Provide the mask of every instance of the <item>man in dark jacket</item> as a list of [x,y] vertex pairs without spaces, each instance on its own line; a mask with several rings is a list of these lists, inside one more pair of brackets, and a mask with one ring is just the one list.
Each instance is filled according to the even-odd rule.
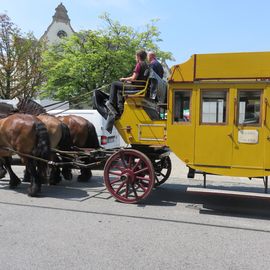
[[162,66],[158,61],[156,58],[156,56],[154,52],[150,51],[150,53],[149,51],[147,57],[149,64],[149,66],[154,70],[156,74],[158,74],[160,78],[163,78],[164,72],[164,70]]

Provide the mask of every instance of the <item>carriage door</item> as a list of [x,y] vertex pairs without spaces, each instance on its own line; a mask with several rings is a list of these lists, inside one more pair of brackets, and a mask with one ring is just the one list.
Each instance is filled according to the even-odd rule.
[[237,99],[237,109],[236,120],[233,137],[234,137],[233,158],[233,167],[246,170],[250,168],[251,169],[263,169],[264,161],[264,149],[265,143],[262,125],[263,125],[262,120],[263,90],[254,89],[240,90],[238,88]]
[[199,123],[197,123],[195,139],[195,165],[200,166],[209,166],[226,168],[231,166],[232,152],[232,140],[230,136],[232,135],[233,129],[232,125],[229,125],[229,89],[216,89],[202,90],[201,88],[200,95],[200,108]]

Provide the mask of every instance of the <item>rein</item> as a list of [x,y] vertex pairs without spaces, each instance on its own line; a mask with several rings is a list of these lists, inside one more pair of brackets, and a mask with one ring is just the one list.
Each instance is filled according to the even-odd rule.
[[[0,119],[3,118],[7,117],[9,115],[17,112],[22,113],[26,113],[34,115],[38,115],[46,113],[48,113],[52,115],[58,115],[70,109],[60,109],[60,112],[54,113],[50,113],[50,111],[60,108],[64,105],[69,104],[71,100],[72,101],[76,101],[79,97],[73,97],[68,101],[62,102],[64,101],[57,101],[47,105],[43,106],[29,98],[21,99],[19,101],[17,105],[17,110],[15,110],[8,112],[1,112],[0,110]],[[108,87],[111,84],[107,84],[97,88],[96,88],[80,96],[80,99],[87,96],[92,94],[94,91],[103,89]],[[73,105],[79,105],[85,103],[80,101],[80,102],[73,103]],[[59,105],[51,109],[47,109],[55,105]]]
[[[16,154],[20,156],[27,157],[36,160],[44,162],[49,165],[52,166],[59,166],[74,165],[78,167],[79,168],[89,168],[102,164],[102,161],[93,162],[93,163],[86,164],[79,162],[72,161],[70,162],[56,162],[38,157],[28,154],[22,153],[11,148],[7,147],[0,147],[0,149]],[[51,149],[57,153],[58,152],[60,152],[57,149]],[[78,154],[78,152],[73,152],[76,154]],[[64,152],[66,151],[61,151]]]
[[[105,84],[107,85],[104,85],[98,88],[96,88],[80,96],[80,98],[81,98],[85,96],[92,94],[93,92],[97,90],[101,90],[108,87],[109,86],[111,85],[109,84]],[[64,105],[69,104],[69,101],[67,101],[57,107],[53,109],[50,109],[52,110],[62,107]],[[52,113],[52,115],[57,115],[62,113],[70,109],[64,109],[59,112],[57,113]],[[84,103],[82,102],[76,102],[78,103],[73,103],[73,105],[79,105]],[[76,97],[75,99],[75,97],[72,99],[71,97],[71,101],[72,100],[76,100],[78,98]],[[48,106],[44,106],[44,108],[51,106],[53,105],[46,105]],[[54,104],[58,104],[61,102],[55,102],[57,103],[53,103],[54,106]],[[50,110],[47,111],[49,114]]]

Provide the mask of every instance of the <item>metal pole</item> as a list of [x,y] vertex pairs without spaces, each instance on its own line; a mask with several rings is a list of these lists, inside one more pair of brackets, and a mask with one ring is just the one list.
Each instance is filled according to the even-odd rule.
[[268,193],[268,176],[265,176],[264,179],[265,193]]

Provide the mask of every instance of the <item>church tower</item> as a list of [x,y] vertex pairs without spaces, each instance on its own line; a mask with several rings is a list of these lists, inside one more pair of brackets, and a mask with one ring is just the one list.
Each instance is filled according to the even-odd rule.
[[70,20],[68,16],[67,11],[65,7],[61,2],[56,8],[55,11],[56,11],[53,17],[53,20],[41,38],[41,39],[45,39],[48,43],[48,44],[52,44],[60,42],[60,39],[71,35],[76,32],[72,29],[72,28],[70,24]]

